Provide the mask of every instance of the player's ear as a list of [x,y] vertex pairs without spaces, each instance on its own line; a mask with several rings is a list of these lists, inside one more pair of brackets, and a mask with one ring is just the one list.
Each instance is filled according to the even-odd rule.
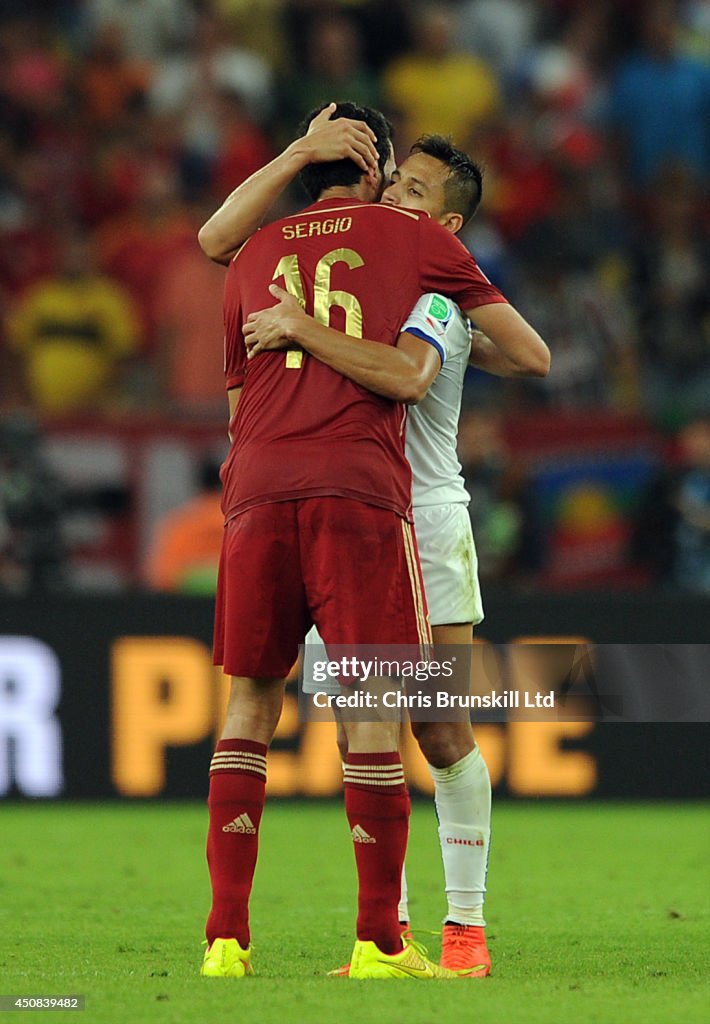
[[378,191],[380,182],[380,175],[379,168],[368,165],[367,171],[363,173],[363,177],[366,184],[374,191]]
[[452,233],[457,234],[461,229],[463,225],[463,218],[461,214],[452,212],[447,212],[439,220],[439,222],[444,228]]

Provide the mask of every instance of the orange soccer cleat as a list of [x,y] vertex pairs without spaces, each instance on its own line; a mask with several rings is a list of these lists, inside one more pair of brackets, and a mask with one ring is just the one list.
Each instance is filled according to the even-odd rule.
[[480,926],[465,925],[446,923],[443,929],[442,952],[440,963],[442,967],[455,971],[462,977],[482,978],[490,974],[491,964],[490,955],[487,947],[484,928]]

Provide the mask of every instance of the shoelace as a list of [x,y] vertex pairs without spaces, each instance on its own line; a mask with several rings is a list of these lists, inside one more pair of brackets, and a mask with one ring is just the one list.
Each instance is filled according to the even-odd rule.
[[428,948],[422,943],[416,940],[411,936],[407,941],[407,946],[413,949],[424,959],[428,959]]
[[418,939],[414,939],[414,934],[423,935],[439,936],[442,932],[426,929],[410,929],[403,933],[403,938],[406,943],[411,946],[423,957],[428,959],[428,947]]

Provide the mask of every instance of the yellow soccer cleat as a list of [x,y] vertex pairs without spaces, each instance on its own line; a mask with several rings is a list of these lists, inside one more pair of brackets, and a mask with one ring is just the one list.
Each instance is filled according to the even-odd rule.
[[251,946],[244,950],[235,938],[216,938],[206,951],[200,973],[205,977],[240,978],[254,973],[251,964]]
[[458,980],[460,975],[439,966],[428,959],[411,943],[406,944],[400,953],[388,955],[381,952],[374,942],[357,940],[355,944],[350,964],[349,979],[385,979],[396,978],[420,980]]
[[[427,952],[425,947],[420,944],[414,942],[409,922],[399,922],[402,929],[401,935],[403,946],[410,943],[414,944],[416,949],[425,957]],[[335,969],[328,971],[328,977],[337,978],[348,977],[350,970],[350,962]]]

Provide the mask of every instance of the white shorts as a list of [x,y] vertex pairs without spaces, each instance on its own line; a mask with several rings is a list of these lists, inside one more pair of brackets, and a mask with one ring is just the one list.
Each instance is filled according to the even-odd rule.
[[480,623],[484,617],[478,574],[477,556],[467,507],[463,502],[419,507],[414,509],[415,532],[418,547],[431,626],[449,624]]
[[[461,503],[451,503],[414,508],[415,529],[431,626],[450,624],[480,623],[484,617],[478,574],[477,556],[467,506]],[[314,661],[327,660],[326,650],[317,630],[314,626],[306,636],[304,652],[303,689],[306,693],[322,692],[338,693],[341,689],[337,680],[318,683],[312,682]]]

